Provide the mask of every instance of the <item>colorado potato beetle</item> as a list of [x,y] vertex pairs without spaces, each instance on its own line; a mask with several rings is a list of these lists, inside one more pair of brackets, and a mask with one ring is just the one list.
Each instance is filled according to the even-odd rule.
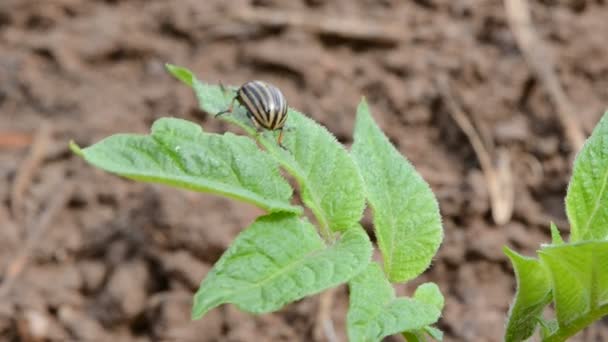
[[238,89],[236,95],[231,102],[229,108],[216,114],[216,116],[232,112],[235,100],[241,105],[245,107],[247,111],[247,115],[257,129],[263,128],[269,130],[281,130],[278,139],[278,144],[282,147],[283,130],[286,119],[287,119],[288,107],[287,101],[282,93],[277,87],[262,81],[253,80],[245,83]]

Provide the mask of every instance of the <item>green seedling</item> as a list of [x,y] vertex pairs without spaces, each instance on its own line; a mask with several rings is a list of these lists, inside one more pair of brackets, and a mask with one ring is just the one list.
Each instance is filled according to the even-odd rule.
[[[509,313],[505,337],[505,341],[510,342],[523,341],[531,337],[539,326],[542,341],[564,341],[608,313],[608,219],[608,112],[606,112],[575,160],[572,179],[569,184],[566,199],[566,210],[570,225],[570,239],[566,244],[555,225],[551,224],[552,243],[548,245],[544,245],[537,251],[538,258],[525,257],[505,247],[505,252],[512,262],[517,278],[517,292]],[[554,315],[545,315],[545,307],[553,305]]]
[[[240,233],[202,281],[193,301],[192,319],[201,319],[210,310],[222,304],[231,303],[245,311],[257,314],[275,311],[297,300],[346,283],[350,289],[350,304],[347,316],[347,332],[350,341],[378,341],[391,334],[402,334],[410,341],[424,341],[428,336],[441,341],[443,333],[432,326],[440,317],[444,302],[443,296],[434,283],[420,285],[412,297],[397,297],[391,283],[404,283],[416,277],[428,268],[443,238],[443,232],[436,198],[427,184],[411,165],[392,145],[372,119],[367,103],[363,100],[358,107],[353,147],[349,152],[321,125],[296,110],[289,108],[282,146],[277,143],[276,132],[268,131],[258,134],[245,107],[235,105],[231,112],[217,117],[241,128],[247,135],[206,133],[198,124],[175,118],[161,118],[154,123],[149,135],[119,134],[111,136],[87,148],[71,145],[74,151],[92,165],[127,178],[216,194],[251,204],[267,211]],[[202,110],[212,115],[225,111],[235,97],[236,88],[202,83],[186,68],[166,65],[171,74],[194,90]],[[360,224],[367,201],[372,210],[374,231],[383,260],[382,265],[371,260],[373,246]],[[299,187],[300,201],[312,215],[308,220],[304,209],[292,199],[293,189],[282,175],[280,168],[290,175]]]

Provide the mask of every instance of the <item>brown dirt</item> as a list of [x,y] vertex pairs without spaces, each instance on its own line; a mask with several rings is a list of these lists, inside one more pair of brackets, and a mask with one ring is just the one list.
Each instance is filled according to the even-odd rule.
[[[0,336],[3,341],[293,341],[325,340],[314,333],[319,298],[305,299],[271,315],[251,316],[229,306],[219,307],[197,322],[189,321],[191,296],[204,275],[237,233],[261,212],[252,207],[211,196],[126,181],[87,166],[65,148],[70,138],[85,146],[115,132],[145,132],[155,118],[171,115],[201,122],[208,129],[221,131],[227,128],[198,111],[190,90],[176,82],[162,69],[164,61],[188,67],[206,81],[238,84],[251,79],[266,79],[283,89],[291,104],[327,126],[342,142],[350,143],[355,108],[362,94],[367,96],[378,122],[429,182],[439,198],[447,236],[431,269],[402,290],[409,293],[420,281],[438,281],[447,303],[440,325],[449,341],[501,341],[506,313],[514,291],[514,277],[501,248],[505,244],[529,255],[548,238],[549,220],[567,230],[563,199],[570,172],[570,150],[545,89],[532,75],[508,26],[502,1],[397,0],[310,0],[283,2],[276,0],[231,1],[57,0],[1,0],[0,9],[0,260],[5,282],[10,276],[6,267],[20,255],[43,214],[50,215],[50,222],[33,242],[30,257],[0,305]],[[554,1],[533,1],[534,18],[539,33],[556,59],[558,76],[578,111],[576,115],[588,133],[608,104],[608,4],[603,0]],[[473,149],[450,115],[445,99],[433,81],[440,75],[448,77],[461,106],[472,117],[483,138],[508,151],[513,164],[515,204],[512,220],[501,227],[493,224],[486,184]],[[338,289],[333,318],[342,341],[347,301],[345,287]],[[359,32],[317,26],[326,18],[356,18]],[[607,330],[599,327],[580,335],[579,340],[608,341]],[[270,22],[295,16],[310,16],[303,27]],[[64,196],[68,203],[58,210],[51,207]],[[44,140],[44,124],[51,128],[51,136]],[[281,11],[279,16],[268,16],[269,11]],[[33,143],[40,152],[29,152]]]

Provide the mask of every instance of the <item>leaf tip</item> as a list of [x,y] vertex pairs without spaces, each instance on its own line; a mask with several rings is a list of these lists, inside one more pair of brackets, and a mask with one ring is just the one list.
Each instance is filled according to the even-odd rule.
[[563,238],[562,238],[560,233],[555,223],[551,222],[550,224],[551,236],[552,244],[555,245],[560,245],[564,244]]
[[165,67],[168,72],[177,79],[184,83],[185,84],[191,87],[193,86],[195,78],[191,71],[183,67],[177,66],[169,63],[165,63]]
[[205,306],[200,303],[198,299],[200,293],[196,293],[194,297],[194,302],[192,307],[191,316],[191,320],[197,320],[202,318],[208,310]]
[[179,72],[179,67],[173,64],[167,63],[164,64],[166,70],[172,75],[175,77],[179,77],[177,75]]
[[70,140],[69,143],[69,147],[72,152],[80,157],[84,157],[84,153],[82,149],[79,145],[74,142],[74,140]]
[[191,315],[191,320],[196,320],[200,319],[203,315],[203,314],[194,309],[193,308]]
[[366,106],[367,108],[368,104],[367,99],[365,96],[362,96],[360,101],[359,106]]
[[362,96],[357,108],[357,116],[358,118],[362,116],[363,115],[370,116],[369,106],[365,96]]

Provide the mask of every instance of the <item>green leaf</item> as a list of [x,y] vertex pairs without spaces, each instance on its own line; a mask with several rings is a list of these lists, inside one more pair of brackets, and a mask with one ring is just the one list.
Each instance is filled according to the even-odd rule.
[[429,186],[402,155],[393,146],[372,119],[367,103],[363,99],[358,108],[352,154],[362,173],[368,200],[373,210],[373,221],[379,247],[383,255],[385,271],[392,282],[404,282],[414,278],[423,272],[430,264],[443,238],[443,233],[437,201]]
[[405,338],[407,342],[422,342],[427,341],[426,335],[437,341],[443,341],[443,332],[435,327],[430,326],[426,326],[426,327],[420,330],[412,331],[406,331],[402,333],[403,337]]
[[552,244],[555,245],[560,245],[564,244],[564,242],[559,231],[559,230],[556,225],[552,222],[551,221],[550,227],[552,240]]
[[172,118],[164,118],[158,120],[153,124],[150,135],[119,134],[111,136],[91,146],[79,151],[86,161],[105,170],[134,180],[159,183],[191,190],[219,194],[253,204],[270,212],[287,211],[300,213],[302,209],[289,203],[292,193],[290,186],[280,175],[277,163],[269,156],[261,151],[251,139],[241,137],[228,133],[223,135],[204,133],[199,125],[183,120]]
[[427,341],[427,340],[425,336],[425,332],[422,330],[418,330],[411,332],[407,331],[402,333],[403,336],[407,342],[423,342]]
[[546,339],[550,336],[554,334],[558,331],[559,327],[557,320],[553,319],[549,320],[541,319],[539,319],[539,323],[541,327],[541,336],[542,340]]
[[510,259],[513,265],[517,280],[517,292],[515,296],[515,300],[510,309],[505,336],[505,342],[517,342],[522,341],[530,337],[534,333],[536,326],[544,308],[551,300],[551,282],[549,276],[544,268],[538,260],[522,256],[505,246],[504,252]]
[[426,326],[425,328],[411,332],[407,331],[402,333],[403,337],[405,338],[407,342],[422,342],[427,341],[426,334],[432,338],[437,341],[443,341],[443,332],[435,327],[430,326]]
[[[165,64],[169,73],[186,85],[193,88],[201,109],[213,115],[227,109],[234,98],[236,94],[236,89],[231,86],[223,88],[217,85],[212,85],[199,81],[191,71],[186,68],[169,64]],[[255,128],[249,122],[244,110],[237,105],[232,114],[228,114],[221,116],[221,118],[236,124],[240,126],[250,133],[255,133]]]
[[194,298],[192,316],[195,320],[201,317],[209,310],[223,303],[233,303],[243,310],[254,313],[263,313],[277,310],[288,303],[338,285],[347,281],[362,271],[370,261],[372,249],[371,243],[362,227],[358,226],[345,231],[337,242],[327,247],[311,224],[293,215],[281,213],[258,218],[251,226],[241,233],[212,269],[202,283]]
[[304,203],[311,209],[322,228],[328,227],[333,231],[340,231],[350,228],[361,219],[365,205],[365,198],[362,179],[354,162],[342,145],[325,128],[299,112],[289,108],[289,117],[287,123],[293,130],[285,133],[284,144],[289,151],[283,150],[274,143],[265,138],[262,143],[278,161],[297,181],[301,189],[301,196]]
[[434,323],[439,319],[441,312],[437,305],[438,301],[430,288],[424,288],[419,296],[425,300],[431,299],[432,305],[416,298],[396,298],[394,290],[377,263],[370,263],[366,270],[350,281],[350,303],[347,318],[347,326],[349,341],[353,342],[362,341],[378,341],[386,336],[406,331],[410,332],[422,329],[429,325]]
[[72,140],[70,140],[69,145],[70,150],[75,154],[80,157],[83,157],[84,155],[81,148]]
[[566,208],[571,227],[571,242],[586,240],[605,239],[608,235],[608,111],[600,121],[576,158],[574,165],[573,175],[568,188],[566,199]]
[[550,271],[551,278],[553,285],[553,293],[557,319],[561,330],[567,330],[571,326],[578,325],[576,321],[585,320],[603,310],[608,302],[608,242],[602,241],[586,242],[557,246],[548,246],[539,251],[540,259]]
[[440,330],[436,328],[431,326],[428,326],[424,328],[424,331],[430,336],[437,341],[443,341],[443,332]]
[[194,76],[188,69],[170,64],[165,64],[166,67],[169,72],[177,79],[181,81],[185,84],[191,87],[192,87],[196,79]]
[[[365,203],[363,182],[356,166],[344,148],[329,131],[306,116],[293,109],[289,108],[283,144],[288,151],[283,150],[276,142],[276,132],[265,131],[258,134],[247,117],[245,108],[236,104],[232,113],[221,115],[220,119],[236,124],[248,133],[257,137],[259,141],[268,151],[297,181],[301,189],[301,196],[304,203],[314,214],[324,235],[329,235],[328,229],[340,231],[353,227],[361,219]],[[192,86],[198,99],[201,109],[211,114],[215,114],[228,108],[236,93],[233,87],[224,88],[205,84],[193,77]]]
[[414,294],[413,298],[421,302],[429,304],[434,306],[440,311],[442,311],[444,306],[444,298],[440,291],[439,287],[434,283],[424,283],[417,288]]
[[[518,290],[515,302],[511,310],[505,341],[520,341],[532,335],[538,322],[541,326],[541,335],[544,342],[564,341],[597,320],[608,314],[608,240],[608,209],[607,205],[608,193],[608,112],[607,112],[583,147],[575,160],[572,180],[569,185],[566,201],[567,214],[571,224],[571,243],[565,244],[556,226],[551,222],[552,245],[544,246],[538,253],[541,261],[522,257],[506,248],[505,253],[511,258],[518,277]],[[557,320],[545,320],[540,316],[544,307],[553,298]]]
[[[417,288],[414,294],[413,298],[423,303],[429,304],[434,306],[441,312],[444,306],[444,298],[440,291],[438,286],[434,283],[424,283]],[[408,342],[426,341],[425,333],[429,334],[432,337],[437,340],[442,340],[443,334],[440,330],[429,326],[427,326],[421,329],[413,331],[406,331],[402,333]]]

